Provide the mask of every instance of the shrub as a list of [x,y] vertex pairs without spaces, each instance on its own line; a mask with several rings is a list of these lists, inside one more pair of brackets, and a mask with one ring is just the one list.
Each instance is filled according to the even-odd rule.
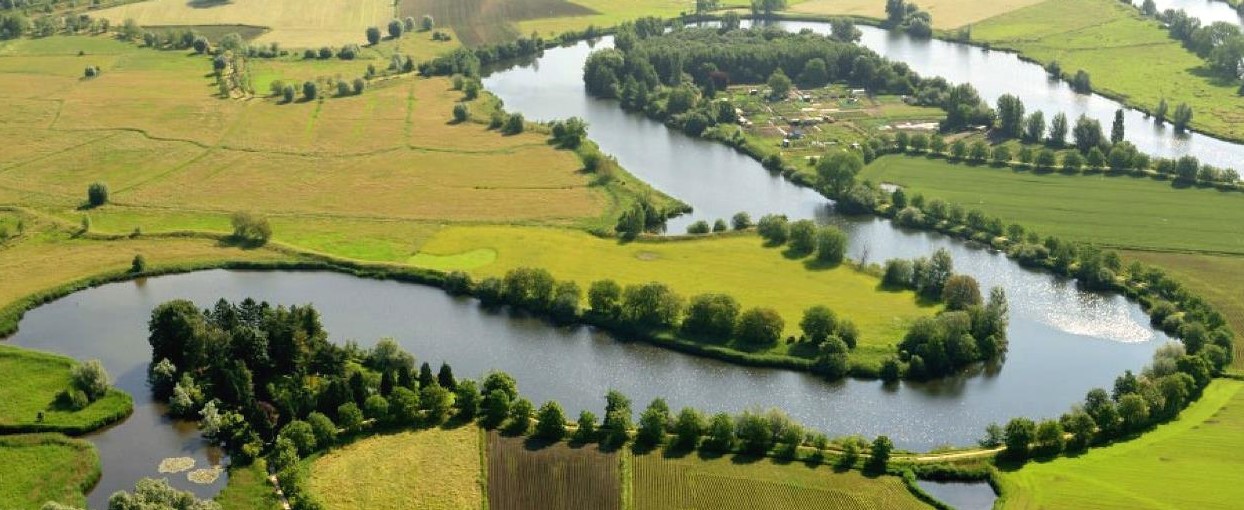
[[537,424],[535,434],[538,438],[554,441],[560,440],[566,433],[565,421],[565,416],[560,405],[554,401],[549,401],[542,406],[537,414]]
[[520,113],[515,113],[508,116],[505,120],[501,130],[503,134],[510,135],[514,135],[522,133],[525,127],[525,121],[523,115]]
[[71,372],[71,384],[74,389],[83,392],[90,401],[97,400],[105,395],[110,385],[108,374],[99,360],[90,360],[84,363],[74,366]]
[[758,345],[771,345],[777,343],[785,326],[784,321],[775,310],[768,308],[754,308],[746,311],[741,314],[735,327],[735,337],[741,341]]
[[231,221],[233,229],[233,236],[235,240],[247,243],[260,244],[264,244],[271,238],[272,230],[270,225],[266,217],[243,211],[240,211],[233,214]]
[[142,254],[136,254],[132,261],[130,272],[133,273],[141,273],[146,271],[147,265],[145,258]]
[[789,227],[787,218],[783,215],[776,215],[770,214],[761,218],[757,225],[757,231],[769,244],[776,245],[780,245],[785,244],[789,236]]
[[467,121],[469,118],[469,109],[467,105],[463,103],[459,103],[454,106],[453,111],[453,117],[454,121],[459,123]]
[[732,218],[731,223],[733,230],[743,230],[751,227],[752,223],[750,215],[746,212],[738,212]]
[[302,90],[304,98],[309,101],[317,99],[318,94],[318,86],[315,82],[309,81],[305,81],[302,87]]
[[96,182],[89,185],[88,190],[88,204],[92,207],[98,207],[103,205],[109,201],[109,190],[107,184],[100,182]]
[[688,234],[697,235],[701,235],[710,233],[710,226],[707,222],[703,220],[699,220],[689,225],[686,230]]

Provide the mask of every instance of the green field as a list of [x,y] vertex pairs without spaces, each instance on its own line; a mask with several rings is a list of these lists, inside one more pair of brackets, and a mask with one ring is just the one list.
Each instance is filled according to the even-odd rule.
[[225,510],[275,510],[281,508],[279,499],[275,493],[273,485],[268,481],[264,460],[260,459],[246,466],[236,467],[230,467],[228,474],[228,484],[214,499]]
[[[123,392],[114,389],[102,398],[77,411],[62,408],[56,404],[56,394],[69,388],[71,368],[78,363],[67,357],[0,344],[0,374],[4,374],[5,383],[0,386],[0,429],[19,430],[26,428],[44,431],[58,430],[80,434],[100,427],[130,413],[132,406],[131,398]],[[43,414],[43,421],[38,421],[39,412]]]
[[418,508],[432,510],[480,509],[482,504],[480,438],[479,430],[472,425],[452,429],[434,429],[378,435],[332,451],[312,461],[309,489],[319,496],[329,510],[369,509],[374,510]]
[[0,501],[4,510],[37,510],[49,500],[82,508],[85,504],[84,492],[94,484],[100,475],[99,458],[93,445],[83,440],[73,439],[57,434],[31,434],[26,435],[0,436],[0,465],[4,474],[0,478]]
[[[815,305],[826,305],[840,317],[852,319],[860,330],[860,345],[854,353],[877,359],[890,354],[912,319],[936,312],[935,306],[919,303],[913,292],[879,290],[879,279],[846,266],[808,269],[807,261],[784,258],[781,248],[765,248],[760,237],[751,234],[688,241],[619,243],[580,232],[558,229],[475,226],[444,228],[424,245],[423,254],[412,259],[413,264],[467,270],[477,277],[499,276],[516,267],[547,267],[555,278],[576,280],[585,290],[592,281],[609,278],[624,285],[658,281],[668,284],[685,298],[707,292],[722,292],[733,295],[745,309],[754,306],[773,307],[785,318],[786,334],[799,336],[798,324],[805,309]],[[491,250],[496,258],[480,257],[480,250]],[[789,346],[782,342],[774,351],[784,353]]]
[[1239,469],[1238,448],[1244,425],[1244,382],[1220,379],[1210,385],[1201,399],[1185,410],[1176,421],[1162,425],[1136,439],[1106,448],[1092,450],[1076,458],[1062,458],[1048,462],[1030,463],[1017,471],[1004,473],[1001,479],[1007,509],[1050,509],[1073,508],[1116,509],[1159,509],[1178,508],[1221,509],[1236,508],[1244,495],[1244,470]]
[[118,25],[126,19],[133,19],[141,25],[230,25],[239,24],[270,27],[271,31],[260,37],[257,42],[278,42],[287,47],[313,47],[365,42],[364,32],[368,26],[384,26],[394,15],[393,4],[387,0],[333,0],[310,3],[265,0],[261,8],[243,1],[210,2],[177,0],[146,0],[99,11],[91,15],[109,19]]
[[918,509],[931,507],[914,497],[898,476],[867,477],[855,471],[838,472],[826,466],[812,467],[802,463],[779,463],[769,459],[747,459],[736,457],[705,459],[693,454],[680,458],[669,458],[658,452],[634,457],[633,501],[635,510],[757,510],[801,508],[868,509]]
[[1194,111],[1192,128],[1223,137],[1244,139],[1244,100],[1237,95],[1238,84],[1213,77],[1202,59],[1185,49],[1154,21],[1142,18],[1136,9],[1114,0],[1048,0],[1042,3],[989,19],[973,26],[972,40],[990,43],[993,47],[1013,50],[1042,63],[1058,60],[1065,73],[1073,74],[1081,68],[1090,73],[1094,90],[1124,99],[1127,104],[1151,111],[1164,97],[1172,106],[1187,102]]

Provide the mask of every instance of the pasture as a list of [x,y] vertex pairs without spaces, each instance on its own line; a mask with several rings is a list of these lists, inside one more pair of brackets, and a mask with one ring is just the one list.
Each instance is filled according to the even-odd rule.
[[[987,2],[972,0],[924,0],[916,2],[921,9],[931,13],[934,29],[953,29],[968,25],[1035,4],[1044,0],[1007,0]],[[872,0],[810,0],[793,5],[788,9],[792,12],[805,14],[861,16],[881,19],[885,18],[885,3]]]
[[245,0],[222,1],[212,0],[147,0],[96,11],[93,16],[105,18],[118,25],[127,19],[133,19],[141,25],[247,25],[269,27],[270,31],[256,39],[259,43],[278,42],[287,47],[314,47],[365,42],[364,32],[368,26],[383,26],[394,17],[393,3],[387,0],[337,0],[308,3],[304,2]]
[[453,429],[433,429],[376,435],[331,451],[311,462],[309,490],[318,495],[329,510],[348,510],[364,508],[373,510],[400,509],[453,510],[482,508],[480,437],[479,429],[471,425]]
[[100,475],[99,458],[93,445],[83,440],[73,439],[57,434],[0,435],[0,464],[3,468],[4,476],[0,477],[0,498],[6,510],[39,510],[48,500],[78,507],[85,507],[84,491],[93,485]]
[[558,443],[533,449],[526,444],[526,437],[504,437],[492,430],[488,434],[488,508],[492,510],[523,510],[539,508],[546,510],[572,510],[583,509],[618,510],[621,503],[618,453],[603,453],[594,445],[573,448],[564,443]]
[[1088,70],[1095,90],[1120,98],[1128,104],[1151,111],[1163,97],[1173,106],[1185,102],[1194,110],[1192,127],[1218,136],[1239,139],[1244,138],[1244,100],[1237,95],[1237,83],[1230,83],[1213,77],[1202,59],[1185,49],[1154,21],[1145,19],[1131,6],[1112,0],[1049,0],[993,18],[973,26],[972,40],[990,43],[993,47],[1017,51],[1042,63],[1058,61],[1065,73],[1073,74],[1080,69]]
[[[131,397],[113,388],[103,397],[80,410],[65,409],[55,403],[58,392],[70,388],[70,372],[77,362],[67,357],[0,344],[0,371],[5,377],[5,384],[0,387],[0,429],[20,430],[24,427],[37,427],[47,430],[67,430],[77,433],[96,428],[101,424],[114,421],[116,417],[127,415],[132,407]],[[38,417],[41,412],[43,420],[39,422]]]
[[1062,458],[1046,462],[1031,462],[1017,471],[1005,472],[1001,478],[1006,509],[1079,508],[1114,509],[1156,509],[1179,508],[1218,509],[1236,508],[1244,493],[1244,470],[1239,469],[1238,446],[1244,423],[1244,382],[1220,379],[1211,383],[1200,400],[1185,409],[1177,420],[1160,426],[1136,439],[1088,452],[1075,458]]
[[[852,319],[860,330],[860,345],[854,353],[879,357],[890,354],[912,319],[934,313],[936,307],[920,304],[913,292],[881,291],[879,279],[844,265],[831,268],[809,267],[809,260],[786,258],[782,248],[766,248],[761,237],[749,234],[690,240],[621,243],[616,240],[598,238],[582,232],[561,229],[478,226],[456,226],[440,230],[410,262],[419,266],[467,270],[477,278],[502,275],[513,267],[546,267],[555,278],[574,280],[585,290],[592,281],[609,278],[624,285],[656,281],[668,284],[685,298],[707,292],[722,292],[733,295],[745,309],[754,306],[773,307],[784,317],[787,335],[799,335],[798,324],[805,309],[815,305],[827,305],[841,317]],[[789,346],[783,342],[774,350],[784,354]]]
[[908,188],[908,196],[917,193],[998,216],[1005,222],[1016,222],[1040,233],[1115,247],[1236,253],[1244,255],[1244,237],[1239,236],[1239,225],[1244,223],[1244,194],[1206,189],[1182,189],[1169,181],[1156,181],[1147,177],[1092,175],[1068,175],[1061,172],[1039,172],[951,162],[939,158],[888,156],[876,160],[861,172],[859,179],[898,184]]
[[898,476],[867,477],[855,471],[836,472],[827,466],[811,467],[802,463],[778,463],[771,459],[748,459],[739,457],[701,458],[694,454],[679,458],[669,458],[658,452],[634,456],[633,498],[635,510],[757,510],[803,508],[863,509],[882,508],[898,510],[931,508],[912,495]]

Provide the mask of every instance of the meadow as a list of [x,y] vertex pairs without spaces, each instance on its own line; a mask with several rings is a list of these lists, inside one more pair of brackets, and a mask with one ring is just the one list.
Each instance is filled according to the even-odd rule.
[[418,508],[432,510],[480,509],[484,496],[481,488],[480,447],[480,430],[472,425],[450,429],[432,429],[376,435],[331,451],[311,462],[309,490],[318,495],[329,510],[345,510],[363,508],[378,510]]
[[[891,354],[911,320],[923,315],[932,315],[937,307],[919,302],[913,292],[880,290],[878,278],[844,265],[831,268],[817,267],[808,260],[786,258],[782,248],[767,248],[759,236],[748,234],[679,241],[644,241],[625,243],[564,229],[485,226],[456,226],[443,229],[426,242],[422,251],[409,262],[414,265],[444,270],[466,270],[476,277],[499,276],[516,267],[547,267],[555,278],[573,280],[586,290],[592,281],[609,278],[624,285],[658,281],[668,285],[685,298],[712,291],[734,295],[744,309],[754,306],[773,307],[784,317],[787,335],[799,336],[798,324],[805,309],[815,305],[827,305],[840,317],[854,321],[860,332],[860,345],[854,353],[879,358]],[[783,343],[773,349],[784,354],[790,345]]]
[[683,457],[668,457],[659,452],[634,456],[633,498],[635,510],[757,510],[801,508],[869,509],[873,508],[900,509],[919,509],[930,507],[915,498],[898,477],[890,476],[869,477],[854,471],[838,472],[827,466],[810,466],[800,462],[780,463],[771,459],[755,459],[734,456],[703,458],[693,454]]
[[[931,13],[934,29],[954,29],[1035,4],[1044,0],[1007,0],[987,2],[968,0],[921,0],[916,2],[921,9]],[[867,0],[809,0],[791,6],[789,10],[794,13],[824,15],[841,15],[867,17],[885,19],[885,1]]]
[[280,501],[267,477],[266,464],[263,459],[259,459],[246,466],[230,466],[228,474],[229,478],[226,487],[213,499],[225,510],[274,510],[282,508]]
[[245,1],[183,0],[146,0],[97,11],[91,15],[108,19],[118,25],[127,19],[133,19],[141,25],[248,25],[269,27],[270,31],[256,39],[260,43],[278,42],[287,47],[313,47],[365,42],[364,32],[368,26],[383,26],[394,17],[393,3],[387,0],[328,1],[314,3],[279,1],[265,1],[260,6]]
[[1003,473],[1001,480],[1006,509],[1070,508],[1121,509],[1155,509],[1178,508],[1219,509],[1235,508],[1244,496],[1244,471],[1239,469],[1238,446],[1244,425],[1244,381],[1220,379],[1211,383],[1200,400],[1185,409],[1177,420],[1161,425],[1137,438],[1105,448],[1095,449],[1077,457],[1043,462],[1031,462],[1019,470]]
[[0,464],[3,468],[4,476],[0,477],[0,498],[6,510],[39,510],[48,500],[80,507],[85,505],[84,492],[95,483],[100,475],[99,459],[94,447],[87,441],[68,438],[58,434],[0,435]]
[[[70,372],[77,362],[70,358],[54,354],[28,350],[0,344],[0,373],[5,374],[5,384],[0,387],[0,430],[23,431],[21,430],[62,431],[80,433],[98,428],[103,424],[112,423],[132,412],[132,402],[130,396],[118,390],[112,389],[103,397],[80,410],[75,411],[63,408],[55,403],[58,392],[70,389]],[[37,419],[42,412],[42,420]]]
[[548,510],[574,510],[581,509],[618,510],[621,503],[619,463],[618,453],[603,453],[594,445],[571,447],[564,443],[531,447],[524,437],[505,437],[492,430],[488,435],[487,457],[488,481],[488,508],[492,510],[522,510],[538,508]]
[[1143,18],[1137,10],[1123,3],[1111,0],[1048,0],[1041,3],[992,18],[973,26],[972,37],[974,41],[988,43],[994,47],[1016,51],[1043,64],[1058,61],[1065,73],[1073,74],[1080,68],[1090,73],[1094,90],[1120,99],[1130,105],[1151,112],[1164,97],[1172,106],[1186,102],[1194,111],[1193,128],[1216,136],[1238,139],[1244,138],[1244,101],[1237,93],[1238,84],[1213,77],[1203,60],[1184,48],[1153,20]]

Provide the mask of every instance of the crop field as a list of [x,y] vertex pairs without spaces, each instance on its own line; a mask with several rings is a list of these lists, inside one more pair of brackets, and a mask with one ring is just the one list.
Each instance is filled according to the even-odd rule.
[[312,461],[309,489],[320,497],[328,510],[349,510],[356,509],[387,510],[409,509],[446,510],[479,509],[482,503],[479,429],[471,425],[452,429],[433,429],[373,436],[330,452]]
[[[621,243],[574,231],[548,228],[523,228],[476,226],[444,228],[425,244],[422,252],[410,261],[415,265],[467,270],[477,277],[498,276],[513,268],[526,266],[548,268],[555,278],[576,280],[585,290],[592,281],[611,278],[624,285],[657,281],[665,283],[686,298],[705,292],[723,292],[733,295],[745,309],[751,306],[772,306],[785,318],[787,335],[796,335],[803,310],[814,305],[827,305],[841,317],[851,318],[862,333],[858,353],[890,354],[911,320],[922,315],[931,315],[937,308],[920,304],[912,292],[881,291],[878,279],[845,266],[809,269],[805,261],[785,258],[780,248],[766,248],[758,235],[744,235],[685,241]],[[783,343],[777,349],[781,352],[788,347]]]
[[[692,0],[569,0],[574,4],[595,13],[586,15],[547,17],[542,19],[521,21],[518,24],[518,32],[522,34],[538,33],[544,35],[554,35],[570,30],[581,30],[589,26],[604,27],[614,26],[626,21],[648,16],[675,17],[683,13],[694,13],[696,3]],[[721,0],[720,5],[723,9],[747,7],[751,3],[745,0]],[[798,1],[788,1],[788,4],[796,4]],[[528,0],[540,2],[549,0]]]
[[24,435],[0,436],[0,464],[3,468],[4,476],[0,477],[0,498],[6,510],[38,510],[49,500],[81,508],[85,505],[84,490],[94,484],[99,475],[99,461],[94,446],[85,440],[71,439],[59,434],[32,434]]
[[[922,0],[915,3],[931,14],[934,28],[941,29],[951,29],[971,24],[1018,9],[1041,2],[1043,0],[1007,0],[984,2],[977,0]],[[791,6],[790,11],[798,13],[826,15],[841,15],[860,16],[885,19],[885,3],[872,0],[810,0]]]
[[524,438],[504,437],[492,430],[488,436],[488,507],[492,510],[522,510],[538,508],[546,510],[560,510],[595,509],[604,510],[619,509],[621,502],[618,454],[602,452],[593,445],[575,448],[559,443],[537,449],[529,449]]
[[1239,235],[1239,227],[1244,221],[1244,194],[1206,189],[1179,189],[1170,182],[1130,176],[1068,175],[1058,172],[1043,173],[982,165],[957,164],[936,158],[889,156],[876,161],[861,172],[861,179],[899,184],[928,198],[939,198],[1000,217],[1006,222],[1016,222],[1042,233],[1118,247],[1219,252],[1244,254],[1244,237]]
[[[0,371],[5,377],[5,384],[0,387],[0,428],[18,428],[26,426],[94,428],[94,424],[105,421],[119,414],[124,415],[132,405],[129,396],[118,390],[111,390],[107,395],[78,411],[62,409],[55,404],[57,393],[70,387],[70,371],[77,362],[67,357],[0,344]],[[43,421],[37,421],[38,414],[43,412]]]
[[365,42],[365,29],[370,26],[382,26],[394,17],[393,3],[387,0],[330,0],[310,3],[280,0],[224,0],[145,0],[95,12],[91,16],[106,18],[117,24],[132,18],[141,25],[247,25],[268,27],[272,30],[256,39],[261,43],[278,42],[287,47],[314,47]]
[[1238,447],[1244,425],[1244,381],[1219,379],[1211,383],[1200,400],[1183,411],[1178,420],[1160,426],[1136,439],[1099,449],[1094,449],[1078,457],[1029,464],[1016,471],[1003,473],[1002,484],[1007,509],[1079,508],[1114,509],[1156,509],[1179,508],[1218,509],[1236,508],[1244,494],[1244,470],[1239,470]]
[[914,497],[899,478],[891,476],[867,477],[856,471],[835,472],[829,466],[811,467],[801,463],[780,464],[770,459],[757,460],[728,457],[705,459],[692,455],[681,458],[668,458],[659,453],[634,456],[634,474],[633,491],[635,510],[756,510],[802,508],[865,509],[921,509],[930,507]]
[[1135,9],[1114,0],[1048,0],[1042,3],[990,19],[973,27],[972,38],[978,41],[986,41],[996,47],[1014,50],[1043,63],[1057,60],[1064,71],[1073,74],[1080,68],[1089,72],[1095,90],[1123,98],[1129,104],[1151,111],[1163,97],[1173,106],[1186,101],[1194,111],[1193,128],[1235,139],[1244,138],[1244,100],[1237,95],[1237,85],[1212,77],[1203,60],[1185,49],[1154,21],[1143,19]]
[[500,42],[525,34],[519,32],[516,23],[521,21],[551,18],[586,16],[599,14],[592,9],[564,0],[401,0],[397,7],[402,16],[413,16],[420,20],[423,15],[431,15],[439,26],[452,28],[462,43],[471,46]]

